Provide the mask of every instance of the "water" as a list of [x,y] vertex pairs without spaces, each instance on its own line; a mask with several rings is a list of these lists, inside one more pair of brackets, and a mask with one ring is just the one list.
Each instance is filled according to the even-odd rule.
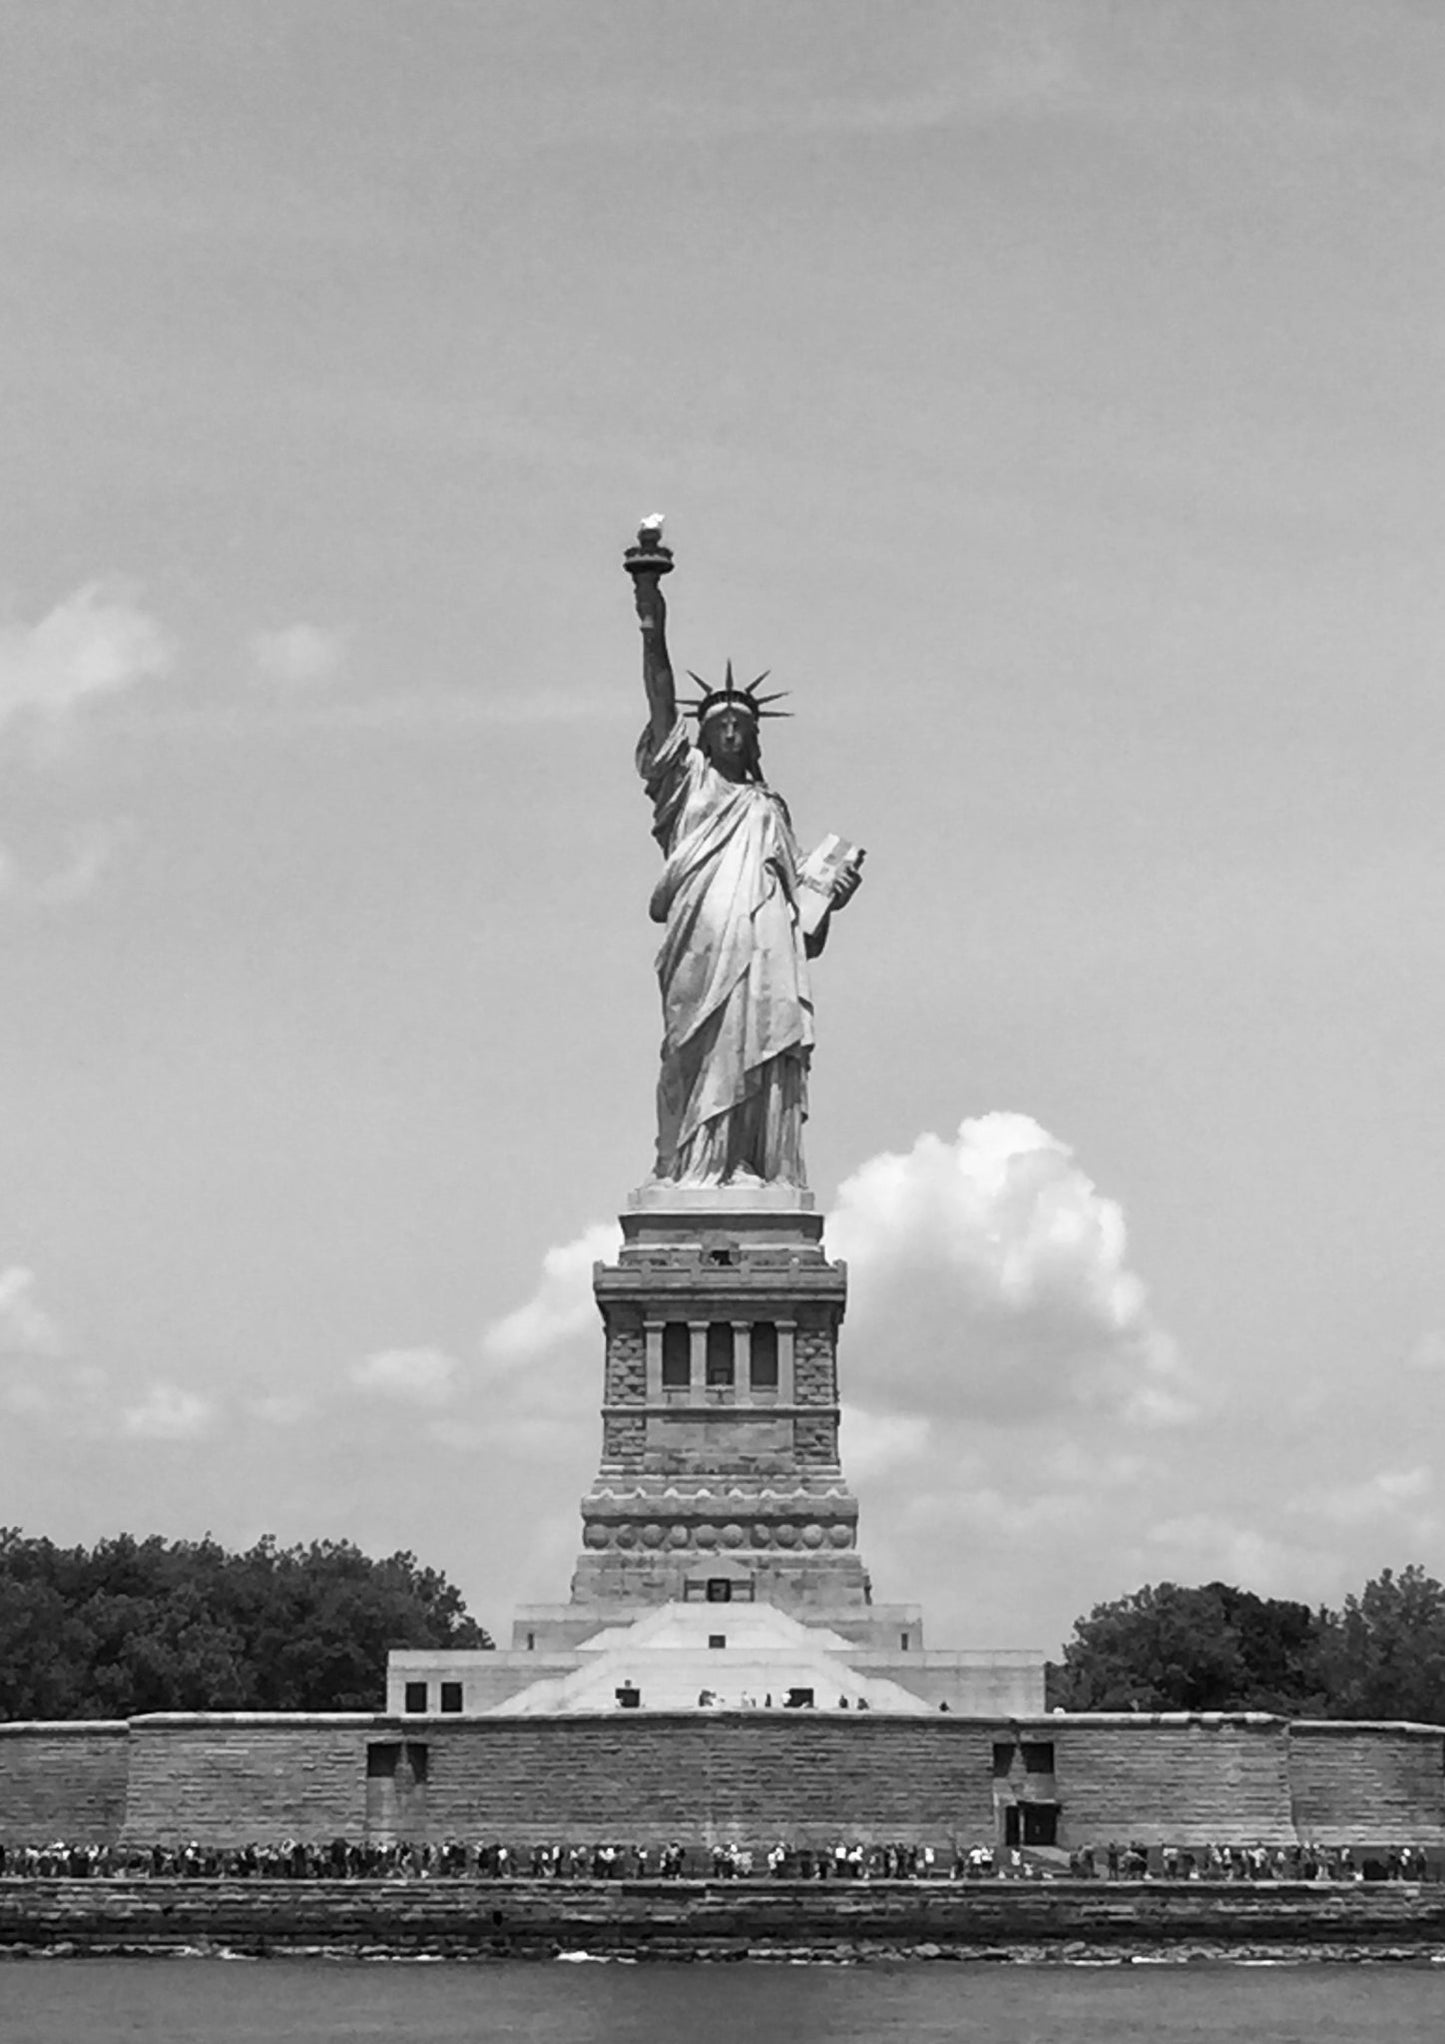
[[1445,1967],[1323,1964],[1066,1967],[942,1963],[845,1967],[756,1964],[373,1963],[284,1958],[259,1962],[208,1960],[53,1960],[0,1963],[0,2040],[8,2044],[273,2044],[484,2044],[513,2039],[540,2044],[889,2044],[1198,2044],[1201,2039],[1247,2039],[1249,2044],[1420,2043],[1445,2025]]

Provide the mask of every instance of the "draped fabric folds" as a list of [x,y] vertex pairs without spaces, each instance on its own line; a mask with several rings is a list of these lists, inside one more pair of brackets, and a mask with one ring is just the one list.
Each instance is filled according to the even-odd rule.
[[796,910],[798,854],[786,804],[763,783],[730,781],[713,767],[678,719],[660,744],[645,730],[637,748],[637,765],[655,810],[653,830],[666,859],[649,912],[666,930],[657,961],[664,1020],[658,1111],[657,1179],[701,1184],[756,1180],[803,1185],[801,1127],[806,1115],[807,1066],[814,1038],[808,964]]

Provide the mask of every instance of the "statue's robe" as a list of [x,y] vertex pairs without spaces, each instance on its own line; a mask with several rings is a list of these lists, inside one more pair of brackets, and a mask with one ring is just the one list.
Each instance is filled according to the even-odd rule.
[[708,1185],[749,1178],[803,1185],[801,1127],[806,1115],[807,1068],[814,1036],[808,962],[797,912],[798,850],[784,800],[762,783],[730,781],[715,769],[678,720],[659,744],[644,730],[636,760],[654,809],[654,831],[666,860],[649,912],[667,930],[657,961],[664,1020],[658,1107],[657,1178]]

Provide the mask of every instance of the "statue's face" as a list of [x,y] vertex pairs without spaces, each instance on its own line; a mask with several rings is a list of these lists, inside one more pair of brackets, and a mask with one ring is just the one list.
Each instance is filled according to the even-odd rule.
[[755,744],[755,731],[751,720],[741,712],[725,709],[707,720],[704,736],[704,747],[714,766],[728,778],[736,780],[742,777]]

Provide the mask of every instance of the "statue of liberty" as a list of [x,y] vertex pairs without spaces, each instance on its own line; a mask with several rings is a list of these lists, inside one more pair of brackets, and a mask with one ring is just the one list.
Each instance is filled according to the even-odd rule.
[[[657,519],[645,523],[624,562],[634,581],[649,719],[637,746],[636,763],[650,799],[665,866],[649,903],[651,918],[666,927],[657,963],[664,1017],[655,1180],[686,1186],[806,1185],[801,1139],[814,1030],[808,963],[823,950],[831,916],[846,906],[860,882],[861,853],[832,839],[801,862],[786,803],[763,779],[758,728],[778,696],[757,693],[766,675],[739,689],[729,661],[723,686],[711,689],[695,675],[702,697],[680,710],[666,642],[666,608],[659,581],[673,566]],[[697,719],[696,738],[690,740],[682,712]]]

